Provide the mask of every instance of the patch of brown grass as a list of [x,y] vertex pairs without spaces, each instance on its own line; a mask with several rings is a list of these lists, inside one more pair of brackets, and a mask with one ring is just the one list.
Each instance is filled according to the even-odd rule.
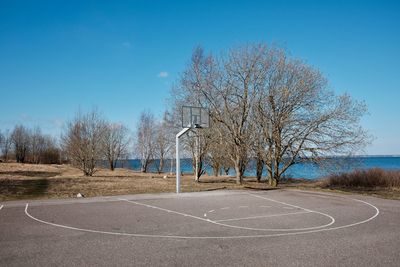
[[[117,169],[113,171],[101,169],[92,177],[85,177],[80,170],[68,165],[43,165],[8,163],[0,163],[0,201],[9,200],[55,198],[68,198],[75,197],[77,193],[82,193],[87,197],[147,193],[175,192],[175,174],[143,173],[127,169]],[[270,188],[266,182],[258,183],[255,177],[244,178],[243,185],[237,185],[234,177],[224,176],[217,177],[205,175],[201,177],[200,182],[195,182],[193,175],[186,174],[181,177],[181,192],[207,191],[221,189],[239,189],[270,190],[284,188],[292,188],[341,192],[358,193],[393,199],[400,199],[399,172],[388,172],[380,170],[371,170],[367,172],[361,171],[339,176],[333,176],[323,180],[290,179],[282,180],[278,188]]]
[[378,168],[363,170],[356,170],[348,173],[344,173],[336,175],[332,175],[328,177],[325,181],[325,187],[342,187],[353,188],[357,187],[370,188],[374,188],[378,187],[389,188],[400,187],[400,171],[391,171],[385,170]]
[[[0,165],[0,200],[34,199],[49,198],[66,198],[75,197],[77,193],[81,193],[88,197],[114,195],[146,193],[171,192],[175,192],[175,175],[150,173],[143,173],[127,169],[116,169],[114,172],[106,169],[101,169],[92,177],[87,177],[83,176],[81,171],[73,167],[66,165],[41,165],[9,163],[4,163]],[[256,178],[246,178],[243,185],[237,185],[234,178],[225,176],[220,177],[206,176],[202,176],[200,182],[194,182],[193,175],[186,174],[181,177],[181,188],[182,192],[206,191],[220,189],[241,189],[245,187],[257,189],[262,189],[268,187],[266,183],[257,183]]]
[[356,194],[368,195],[383,198],[400,200],[400,171],[388,171],[377,168],[376,169],[362,170],[356,170],[352,172],[329,176],[324,179],[314,181],[308,184],[295,185],[297,189],[319,190],[331,192]]

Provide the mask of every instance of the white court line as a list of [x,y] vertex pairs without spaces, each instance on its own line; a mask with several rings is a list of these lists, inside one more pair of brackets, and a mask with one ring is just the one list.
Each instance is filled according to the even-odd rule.
[[[336,227],[321,229],[306,231],[293,232],[258,235],[248,235],[226,236],[189,236],[167,235],[154,235],[140,234],[128,233],[112,232],[95,230],[73,227],[48,222],[38,219],[34,217],[28,213],[28,208],[29,204],[27,202],[25,209],[25,214],[31,219],[44,224],[62,228],[67,229],[85,232],[102,234],[106,234],[120,236],[140,237],[151,238],[163,238],[186,239],[233,239],[256,238],[274,237],[289,236],[307,234],[314,233],[331,231],[348,228],[363,224],[373,220],[378,216],[380,212],[377,207],[365,201],[360,200],[351,198],[341,197],[343,198],[359,202],[371,207],[375,210],[375,214],[369,218],[358,222],[346,225]],[[333,197],[337,197],[335,194]]]
[[[331,225],[335,222],[335,220],[332,216],[319,212],[313,211],[299,207],[299,208],[305,210],[303,211],[318,213],[327,217],[331,219],[330,223],[324,225],[312,227],[300,228],[256,228],[240,226],[233,225],[227,224],[222,223],[208,219],[206,219],[192,215],[163,208],[134,201],[129,200],[120,198],[120,200],[147,207],[163,211],[196,219],[221,226],[227,227],[230,228],[247,230],[256,231],[298,231],[311,230],[323,228],[327,227]],[[283,203],[282,201],[281,204]]]
[[217,220],[213,220],[216,222],[223,222],[232,221],[245,220],[261,218],[275,217],[282,216],[293,215],[297,214],[301,214],[310,213],[309,211],[301,211],[303,212],[298,212],[282,214],[280,214],[264,215],[249,217],[235,218],[231,219]]
[[300,209],[312,212],[316,212],[299,206],[294,205],[279,201],[265,197],[255,194],[247,193],[248,195],[259,198],[271,201],[272,202],[273,202],[285,205],[291,207]]
[[271,208],[271,206],[268,206],[262,205],[258,207],[265,208]]
[[206,213],[211,213],[215,212],[215,210],[211,210]]
[[221,208],[221,210],[227,210],[231,208],[229,207],[225,207]]

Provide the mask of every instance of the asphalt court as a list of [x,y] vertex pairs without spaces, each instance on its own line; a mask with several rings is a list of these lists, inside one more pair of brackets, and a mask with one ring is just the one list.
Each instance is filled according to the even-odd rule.
[[399,261],[400,233],[397,226],[400,219],[400,202],[356,195],[351,195],[295,190],[278,190],[262,191],[241,190],[237,191],[221,191],[175,194],[152,194],[58,200],[21,201],[0,203],[0,266],[69,266],[73,265],[96,266],[265,266],[361,266],[398,266]]
[[135,197],[126,197],[114,198],[104,202],[81,203],[60,205],[25,205],[25,215],[35,224],[40,223],[51,227],[109,235],[120,235],[155,238],[245,238],[303,234],[324,231],[332,231],[367,223],[379,216],[379,209],[370,203],[348,197],[305,192],[281,192],[277,194],[254,192],[237,192],[230,194],[199,194],[195,197],[179,196],[161,199],[135,199]]

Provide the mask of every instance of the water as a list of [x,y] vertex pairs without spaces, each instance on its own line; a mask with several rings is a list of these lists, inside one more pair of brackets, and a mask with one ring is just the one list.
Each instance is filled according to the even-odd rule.
[[[387,170],[400,170],[400,156],[369,156],[367,157],[339,158],[333,158],[325,161],[324,164],[317,164],[310,162],[304,162],[291,166],[284,175],[286,177],[294,178],[317,179],[333,173],[347,172],[356,169],[360,169],[381,168]],[[135,170],[140,170],[140,161],[136,159],[118,163],[118,167],[129,168]],[[192,164],[191,159],[181,159],[181,171],[184,173],[193,173]],[[255,166],[254,162],[250,162],[244,176],[255,176],[256,174]],[[171,169],[171,160],[166,160],[164,164],[163,172],[175,172],[174,160],[172,161],[173,165]],[[159,161],[157,160],[150,165],[149,170],[151,172],[156,172]],[[205,168],[208,174],[213,174],[211,167],[206,165]],[[234,168],[230,168],[229,175],[235,175]],[[265,169],[263,174],[265,177]]]

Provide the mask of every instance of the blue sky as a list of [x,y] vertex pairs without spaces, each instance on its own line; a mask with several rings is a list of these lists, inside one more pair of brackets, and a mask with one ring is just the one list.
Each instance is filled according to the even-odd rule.
[[363,100],[368,104],[370,114],[363,119],[362,125],[375,136],[375,141],[367,150],[367,154],[400,154],[400,67],[400,1],[169,1],[35,1],[1,0],[0,8],[0,129],[12,129],[15,124],[22,123],[28,126],[40,125],[45,133],[59,135],[64,122],[72,118],[78,110],[87,111],[96,106],[110,120],[125,123],[129,128],[134,129],[140,112],[146,108],[160,116],[165,108],[170,88],[189,61],[193,48],[198,45],[216,53],[233,47],[256,42],[265,42],[283,47],[294,57],[302,59],[322,71],[329,81],[330,87],[338,93],[347,92],[358,100]]

